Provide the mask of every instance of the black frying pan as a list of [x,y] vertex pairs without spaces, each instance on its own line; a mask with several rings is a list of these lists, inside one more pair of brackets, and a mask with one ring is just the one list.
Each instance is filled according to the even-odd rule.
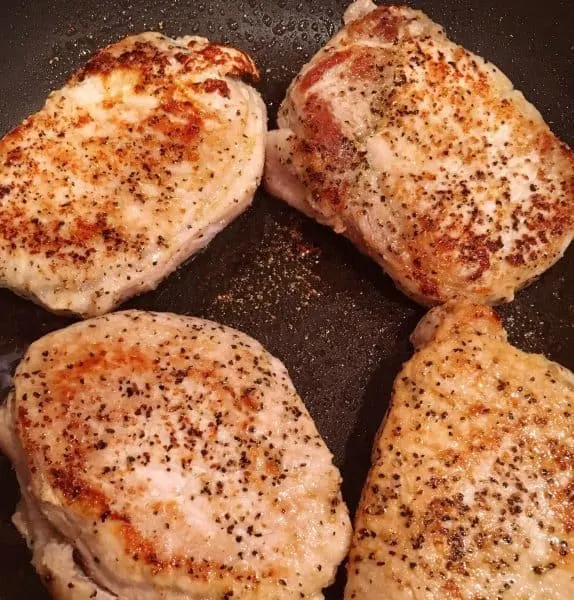
[[[402,296],[380,269],[342,238],[307,219],[260,191],[252,208],[217,237],[205,251],[177,271],[154,292],[131,301],[126,306],[178,312],[217,320],[253,335],[284,361],[344,475],[344,497],[354,512],[368,467],[372,439],[387,407],[392,382],[402,362],[411,355],[408,336],[424,311]],[[261,90],[269,106],[271,126],[287,85],[303,63],[338,29],[346,1],[248,0],[96,0],[0,0],[0,133],[4,133],[42,105],[49,91],[61,85],[69,73],[97,48],[133,32],[161,29],[168,35],[199,34],[240,47],[252,54],[262,71]],[[558,135],[572,146],[574,139],[572,120],[574,97],[574,3],[570,0],[425,0],[411,2],[447,28],[449,37],[495,62],[534,103]],[[562,261],[501,311],[513,342],[525,350],[540,352],[574,370],[574,277],[574,253],[572,248]],[[19,493],[8,461],[0,455],[0,600],[37,600],[49,598],[29,564],[29,552],[9,521]],[[4,291],[0,291],[0,384],[9,386],[9,373],[28,344],[45,333],[70,323]],[[329,600],[342,599],[343,574],[327,594]]]

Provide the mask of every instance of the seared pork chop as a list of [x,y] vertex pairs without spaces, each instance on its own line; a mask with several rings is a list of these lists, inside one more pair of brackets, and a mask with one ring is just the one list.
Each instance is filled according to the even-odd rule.
[[422,304],[434,304],[458,297],[488,303],[512,300],[515,291],[545,271],[561,257],[574,235],[574,153],[554,136],[537,111],[496,67],[447,39],[442,29],[419,11],[403,6],[376,6],[371,1],[359,0],[346,12],[346,25],[302,70],[291,85],[278,114],[279,129],[268,135],[265,183],[270,192],[347,237],[382,266],[404,292]]
[[433,309],[420,323],[412,338],[418,350],[395,379],[391,408],[373,449],[372,465],[356,517],[354,538],[349,561],[345,600],[448,600],[505,599],[556,600],[574,597],[574,374],[539,355],[526,354],[507,343],[505,332],[493,310],[480,305],[446,305]]
[[182,262],[206,244],[249,205],[262,173],[267,114],[260,95],[240,77],[258,78],[257,68],[245,53],[195,37],[169,39],[155,32],[131,36],[98,52],[60,90],[51,94],[44,108],[0,140],[0,283],[56,312],[69,312],[87,316],[105,313],[129,297],[153,288]]
[[341,498],[340,477],[331,456],[281,362],[246,335],[213,322],[167,314],[128,311],[91,319],[46,336],[32,345],[14,375],[14,389],[2,410],[0,443],[15,465],[24,500],[15,520],[33,550],[33,563],[58,599],[91,598],[133,600],[231,600],[319,599],[346,553],[351,532],[347,509]]

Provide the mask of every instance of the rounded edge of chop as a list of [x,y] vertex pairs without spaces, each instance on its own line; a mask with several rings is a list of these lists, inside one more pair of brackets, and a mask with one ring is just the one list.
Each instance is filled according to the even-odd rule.
[[494,310],[487,306],[466,302],[450,301],[444,304],[430,309],[427,313],[419,322],[409,338],[416,350],[443,338],[460,332],[468,328],[481,335],[489,335],[502,341],[506,341],[507,335],[499,316]]

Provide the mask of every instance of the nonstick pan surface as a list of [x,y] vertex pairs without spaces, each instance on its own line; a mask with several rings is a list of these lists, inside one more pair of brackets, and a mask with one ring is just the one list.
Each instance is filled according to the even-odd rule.
[[[405,298],[379,268],[340,237],[259,191],[252,208],[224,231],[205,250],[162,283],[158,289],[123,306],[169,311],[217,320],[252,335],[283,360],[343,473],[345,499],[354,512],[368,467],[373,438],[387,408],[393,379],[412,351],[407,337],[425,311]],[[199,34],[240,47],[252,55],[263,73],[259,88],[268,104],[271,127],[288,83],[304,63],[338,29],[346,2],[331,0],[315,2],[248,0],[131,0],[103,0],[87,2],[76,0],[0,0],[0,131],[1,135],[43,105],[48,92],[62,85],[68,75],[96,49],[131,33],[157,29],[169,35]],[[574,142],[572,119],[574,95],[574,4],[569,0],[526,2],[519,0],[425,0],[411,2],[445,27],[451,38],[496,63],[539,109],[556,133],[571,146]],[[555,267],[500,310],[512,341],[523,350],[540,352],[574,370],[574,252],[572,248]],[[49,598],[29,563],[30,555],[10,521],[19,493],[9,462],[0,455],[0,600],[37,600]],[[12,369],[31,341],[72,321],[55,316],[5,290],[0,290],[0,384],[7,390]],[[326,595],[329,600],[342,599],[343,573]]]

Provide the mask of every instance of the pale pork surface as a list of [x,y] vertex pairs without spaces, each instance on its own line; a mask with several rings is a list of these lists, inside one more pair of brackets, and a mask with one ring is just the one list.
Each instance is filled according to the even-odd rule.
[[168,314],[125,311],[86,321],[48,335],[32,345],[15,373],[13,392],[1,412],[0,445],[14,462],[24,498],[15,520],[31,546],[34,565],[57,599],[185,600],[246,600],[319,599],[346,554],[351,533],[348,513],[341,497],[339,471],[282,364],[246,335],[210,321]]
[[127,38],[99,51],[59,90],[51,94],[45,106],[0,140],[0,283],[54,311],[90,316],[107,312],[127,298],[153,288],[188,257],[208,243],[227,224],[249,206],[262,174],[267,114],[260,95],[240,78],[258,79],[258,71],[245,53],[195,37],[171,39],[157,33],[144,33]]
[[507,600],[560,600],[574,597],[574,374],[541,356],[520,351],[506,342],[506,334],[493,310],[484,306],[447,304],[432,310],[418,326],[412,339],[418,349],[395,379],[391,408],[374,446],[371,467],[356,517],[354,538],[349,559],[345,600],[476,600],[480,598]]
[[439,26],[419,11],[404,6],[380,5],[360,0],[347,9],[345,27],[305,65],[291,85],[278,115],[279,128],[268,135],[265,183],[270,192],[347,237],[380,264],[403,291],[422,304],[436,304],[455,298],[491,303],[512,300],[515,291],[545,271],[561,257],[574,235],[574,154],[554,136],[537,111],[496,67],[449,40]]

